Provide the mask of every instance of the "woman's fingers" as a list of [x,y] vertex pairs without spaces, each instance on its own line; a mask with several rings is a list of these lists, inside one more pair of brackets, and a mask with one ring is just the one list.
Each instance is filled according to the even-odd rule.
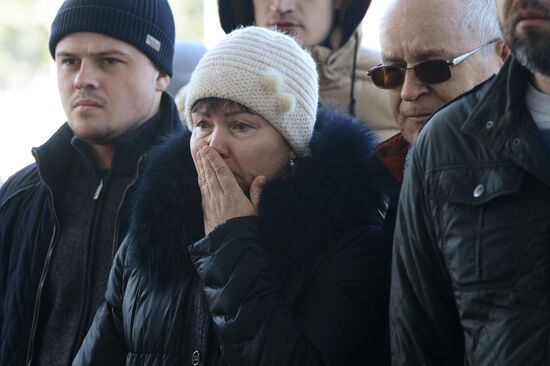
[[195,163],[197,170],[199,187],[203,198],[207,197],[210,195],[210,191],[207,182],[205,174],[204,160],[205,160],[202,155],[200,148],[196,153],[195,156]]
[[[221,224],[231,218],[256,214],[252,203],[246,196],[239,186],[235,177],[223,159],[216,150],[207,146],[202,146],[196,153],[196,161],[202,198],[203,214],[205,233],[209,233],[215,226]],[[261,189],[262,178],[258,178],[254,186],[254,191],[255,197],[260,195]]]
[[208,172],[213,176],[212,180],[215,181],[221,191],[227,193],[240,193],[242,192],[233,174],[227,165],[223,160],[217,151],[208,147],[205,147],[200,150],[204,153],[203,160],[208,167],[207,174],[207,179],[209,176]]
[[254,210],[257,215],[260,200],[264,185],[265,185],[266,181],[266,180],[265,176],[257,176],[253,181],[250,188],[250,200],[254,209]]

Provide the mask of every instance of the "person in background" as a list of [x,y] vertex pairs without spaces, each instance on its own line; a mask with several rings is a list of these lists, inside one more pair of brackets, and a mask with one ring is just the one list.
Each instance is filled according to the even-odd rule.
[[116,257],[106,293],[106,303],[100,308],[73,365],[156,364],[229,365],[384,365],[390,359],[386,344],[391,244],[381,227],[383,196],[374,183],[366,162],[373,152],[375,136],[349,116],[318,107],[318,76],[313,58],[289,36],[259,26],[235,30],[202,57],[189,82],[185,115],[190,131],[170,137],[166,143],[150,152],[150,159],[136,193],[131,228]]
[[500,32],[492,0],[393,0],[382,19],[380,38],[382,58],[383,63],[372,68],[368,72],[374,84],[380,88],[388,90],[389,104],[399,132],[379,145],[376,149],[377,158],[391,176],[385,186],[390,199],[390,207],[387,220],[388,231],[393,232],[400,188],[402,183],[406,155],[420,128],[434,112],[446,103],[488,79],[499,71],[508,52],[504,42],[499,39]]
[[[388,107],[385,92],[375,87],[366,73],[369,68],[379,63],[379,53],[361,46],[361,22],[370,4],[367,0],[218,0],[219,16],[223,30],[227,33],[241,26],[252,25],[275,28],[296,37],[298,43],[310,50],[317,64],[320,81],[319,99],[322,104],[332,106],[365,122],[383,140],[397,133],[397,127]],[[179,110],[183,111],[185,96],[185,90],[176,98]]]
[[165,91],[171,81],[174,47],[174,20],[167,0],[66,0],[61,6],[52,24],[49,42],[49,49],[57,68],[58,86],[67,121],[45,144],[32,150],[36,162],[16,173],[0,189],[0,365],[67,365],[72,361],[104,296],[110,267],[119,244],[126,234],[130,193],[141,175],[140,170],[147,149],[161,140],[162,136],[182,128],[174,101]]
[[420,132],[410,154],[401,195],[394,245],[391,303],[392,358],[395,365],[550,365],[548,338],[550,334],[550,209],[550,62],[550,0],[495,0],[503,37],[512,52],[498,75],[452,102],[435,114]]
[[177,95],[178,91],[186,85],[189,81],[192,73],[199,61],[206,51],[205,47],[199,43],[181,40],[175,42],[175,49],[173,67],[173,75],[170,84],[167,89],[167,93],[174,97]]

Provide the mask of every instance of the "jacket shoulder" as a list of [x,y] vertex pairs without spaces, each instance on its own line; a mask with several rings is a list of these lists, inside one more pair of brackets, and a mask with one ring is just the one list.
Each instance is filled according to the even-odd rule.
[[[340,170],[341,167],[364,166],[367,164],[368,160],[373,158],[378,141],[376,134],[372,132],[370,128],[359,120],[330,107],[320,107],[318,112],[315,130],[310,143],[312,158],[328,169]],[[364,170],[369,173],[369,168]]]
[[[460,128],[462,123],[473,111],[478,104],[488,93],[495,79],[494,76],[484,82],[474,87],[474,88],[444,104],[439,110],[435,112],[423,127],[419,134],[429,133],[424,131],[437,130],[446,126],[450,128]],[[458,124],[454,122],[458,120]]]
[[493,77],[478,85],[471,90],[453,99],[445,104],[437,111],[433,114],[419,131],[417,141],[417,145],[421,146],[426,144],[429,141],[438,141],[445,142],[441,138],[450,133],[461,133],[461,129],[462,125],[474,111],[478,104],[488,92],[494,81]]
[[156,287],[162,288],[172,279],[185,274],[181,267],[174,269],[173,263],[187,263],[186,246],[202,236],[201,194],[197,183],[196,172],[189,147],[190,131],[186,129],[170,135],[159,145],[149,150],[143,169],[143,173],[133,193],[129,233],[127,239],[128,266],[139,268]]
[[0,208],[4,206],[9,201],[21,194],[34,188],[41,183],[38,171],[37,165],[33,163],[19,171],[9,178],[0,188]]
[[[433,157],[438,157],[438,161],[442,161],[455,153],[462,151],[461,144],[467,141],[472,144],[475,144],[472,138],[466,135],[462,130],[462,126],[466,120],[470,117],[478,105],[486,96],[494,82],[495,78],[492,77],[474,88],[443,105],[425,124],[421,129],[418,135],[416,142],[413,146],[413,150],[419,150],[420,156]],[[445,152],[444,154],[436,153],[439,152]]]
[[[378,210],[384,203],[384,195],[377,182],[382,169],[377,169],[374,153],[378,138],[366,126],[350,116],[330,108],[321,107],[318,113],[315,131],[310,142],[311,156],[298,159],[294,171],[284,181],[269,185],[270,193],[263,196],[260,206],[270,211],[270,218],[284,217],[284,207],[280,204],[292,197],[292,207],[300,207],[305,216],[296,217],[295,222],[303,222],[313,218],[326,224],[319,228],[320,232],[326,229],[334,234],[338,231],[335,227],[344,227],[353,222],[362,224],[379,222]],[[330,233],[325,233],[324,238],[332,237]],[[272,213],[278,210],[282,212]]]
[[173,209],[182,203],[172,193],[182,191],[183,185],[190,184],[196,174],[189,147],[190,131],[186,129],[168,136],[158,145],[149,150],[143,166],[143,172],[135,190],[132,205],[132,225],[136,229],[155,218],[147,215],[155,209],[164,207],[164,211],[168,212],[167,209]]

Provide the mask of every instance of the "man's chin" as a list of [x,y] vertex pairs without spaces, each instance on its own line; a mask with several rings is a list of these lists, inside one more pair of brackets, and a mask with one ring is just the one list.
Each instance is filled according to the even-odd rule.
[[532,45],[525,43],[520,43],[519,40],[515,47],[511,47],[514,54],[519,62],[530,71],[533,73],[540,74],[550,78],[550,63],[547,61],[550,57],[550,46],[547,44],[542,45],[537,43]]
[[79,137],[82,140],[90,144],[97,145],[110,145],[115,138],[111,133],[94,130],[90,130],[85,128],[73,127],[71,125],[71,129],[75,135]]
[[402,131],[402,135],[405,140],[410,144],[414,143],[419,130],[426,122],[429,116],[421,117],[407,118],[407,121],[405,127]]

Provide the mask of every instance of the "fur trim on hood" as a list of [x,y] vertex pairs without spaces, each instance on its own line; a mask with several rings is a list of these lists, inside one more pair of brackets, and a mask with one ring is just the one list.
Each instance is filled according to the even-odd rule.
[[[318,256],[341,239],[343,233],[355,227],[371,225],[381,226],[385,204],[385,198],[374,181],[381,172],[373,172],[376,166],[373,162],[376,138],[364,125],[334,110],[320,108],[314,133],[310,146],[312,155],[297,159],[293,170],[287,178],[268,182],[264,187],[259,208],[259,218],[268,245],[282,271],[291,273],[312,264]],[[187,250],[187,246],[202,238],[204,234],[200,192],[197,181],[197,174],[191,157],[189,145],[190,131],[170,136],[164,143],[149,152],[142,176],[135,191],[128,247],[131,265],[136,266],[156,284],[162,285],[177,277],[192,274],[193,268]]]

